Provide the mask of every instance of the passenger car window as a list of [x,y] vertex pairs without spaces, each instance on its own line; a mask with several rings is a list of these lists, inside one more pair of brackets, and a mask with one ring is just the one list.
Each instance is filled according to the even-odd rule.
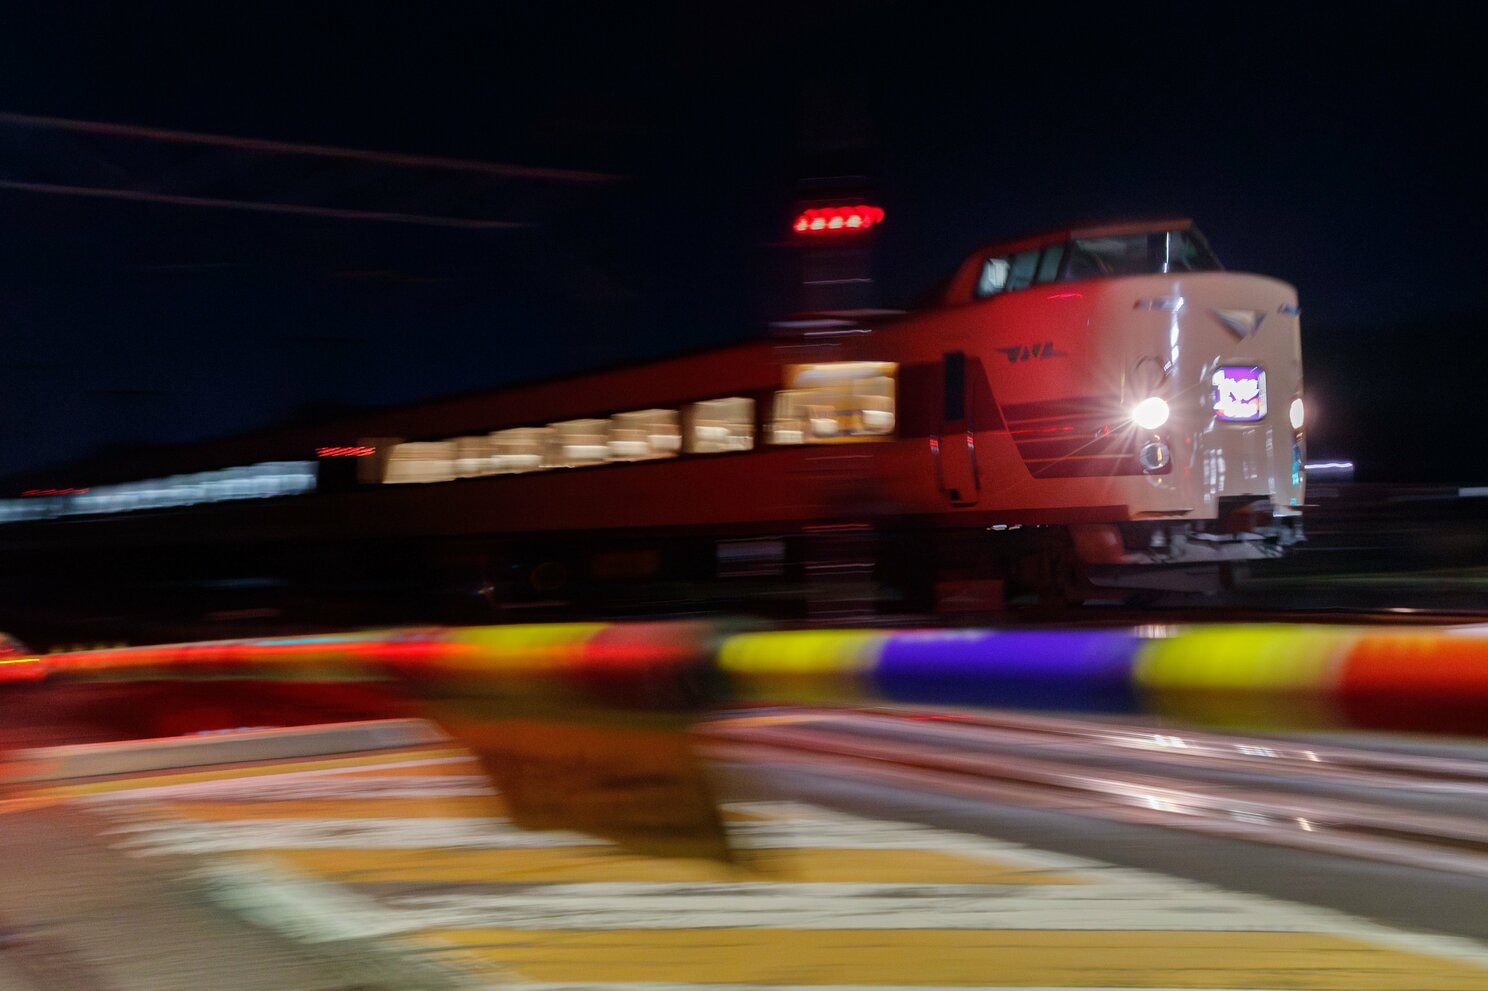
[[891,362],[828,362],[786,366],[785,388],[775,393],[775,408],[770,427],[770,442],[774,444],[833,443],[892,435],[895,423],[895,380],[899,366]]
[[754,399],[739,397],[731,397],[692,404],[688,409],[687,449],[689,453],[715,453],[753,449]]

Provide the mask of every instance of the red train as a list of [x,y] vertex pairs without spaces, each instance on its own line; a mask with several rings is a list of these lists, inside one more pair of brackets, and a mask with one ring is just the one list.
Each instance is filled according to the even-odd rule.
[[[737,583],[770,593],[816,575],[850,574],[872,583],[877,597],[921,607],[1024,590],[1057,599],[1203,585],[1227,563],[1280,555],[1302,536],[1304,437],[1300,340],[1295,290],[1274,278],[1226,272],[1189,220],[1167,220],[1068,230],[987,246],[967,256],[934,305],[914,312],[830,313],[789,321],[767,339],[640,365],[363,417],[340,424],[215,445],[216,467],[160,480],[47,495],[49,509],[11,515],[81,522],[108,513],[156,520],[153,539],[214,543],[313,537],[328,546],[364,538],[431,545],[464,562],[477,561],[495,600],[637,597],[665,600],[668,589]],[[222,464],[251,465],[286,482],[232,486]],[[190,487],[190,511],[170,511],[172,485]]]

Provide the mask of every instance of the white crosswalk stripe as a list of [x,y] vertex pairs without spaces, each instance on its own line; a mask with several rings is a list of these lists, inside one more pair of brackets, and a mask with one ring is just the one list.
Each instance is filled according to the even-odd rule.
[[[386,801],[493,796],[495,790],[466,762],[443,760],[390,762],[386,776],[364,767],[171,783],[158,780],[84,799],[112,820],[113,842],[137,855],[172,854],[198,858],[197,875],[218,900],[260,923],[309,940],[388,939],[419,941],[419,952],[446,956],[520,991],[741,991],[766,985],[779,991],[926,991],[950,985],[987,991],[1129,991],[1189,991],[1182,983],[1032,984],[1035,976],[1068,964],[1070,953],[1089,958],[1089,974],[1130,975],[1132,963],[1106,966],[1102,939],[1207,935],[1238,969],[1229,988],[1309,987],[1353,991],[1347,947],[1368,946],[1367,968],[1482,968],[1482,985],[1456,971],[1439,987],[1488,987],[1488,949],[1468,940],[1404,932],[1325,910],[912,823],[871,820],[797,802],[742,802],[725,806],[732,843],[743,853],[740,866],[714,870],[726,876],[703,880],[646,880],[648,860],[576,831],[524,831],[498,815],[388,815]],[[761,950],[739,950],[741,933],[809,941],[861,931],[864,947],[891,936],[924,957],[913,983],[797,983]],[[913,940],[942,934],[957,953],[1001,932],[1038,938],[1015,948],[1029,982],[972,984],[964,974],[934,983],[952,952]],[[730,933],[715,949],[726,973],[708,971],[708,946],[676,945],[711,977],[703,983],[666,980],[670,938],[709,932]],[[936,865],[923,880],[836,879],[833,871],[873,854],[912,876],[918,864]],[[1321,974],[1337,966],[1337,981],[1266,983],[1281,961],[1304,959]],[[1312,939],[1316,946],[1259,948],[1252,963],[1224,941],[1273,938]],[[610,981],[607,959],[635,968],[634,955],[655,957],[654,979]],[[983,884],[945,877],[944,858],[993,873]],[[802,870],[752,871],[750,851],[770,852]],[[734,983],[727,976],[750,968],[740,954],[759,954],[760,984]],[[411,853],[409,877],[378,874],[385,859]],[[464,876],[461,857],[508,857],[530,851],[533,861],[485,861]],[[439,855],[427,878],[419,877],[418,862],[426,853]],[[671,877],[676,861],[656,860],[656,877]],[[830,961],[811,971],[826,982],[836,973]],[[557,970],[572,980],[527,980]],[[335,815],[315,815],[320,802],[334,803]],[[811,881],[810,864],[833,879]],[[616,880],[618,865],[641,880]],[[1212,974],[1193,986],[1217,988]]]

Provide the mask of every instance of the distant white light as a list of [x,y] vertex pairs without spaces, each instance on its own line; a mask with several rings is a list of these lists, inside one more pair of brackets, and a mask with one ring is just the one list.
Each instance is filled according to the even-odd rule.
[[1158,397],[1150,397],[1138,403],[1133,409],[1131,416],[1136,425],[1145,430],[1154,430],[1166,423],[1169,417],[1169,406],[1164,400]]
[[1294,430],[1300,430],[1304,423],[1305,415],[1304,404],[1300,397],[1294,399],[1291,403],[1289,409],[1289,419]]
[[1349,461],[1331,461],[1329,462],[1315,462],[1306,464],[1304,468],[1308,471],[1334,469],[1347,469],[1351,470],[1355,467],[1353,462]]

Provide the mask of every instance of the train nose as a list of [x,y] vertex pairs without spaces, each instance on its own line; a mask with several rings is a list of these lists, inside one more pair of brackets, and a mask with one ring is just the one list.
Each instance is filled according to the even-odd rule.
[[1253,336],[1258,332],[1267,315],[1265,311],[1249,309],[1215,307],[1210,309],[1211,315],[1222,325],[1234,333],[1242,340]]
[[1260,277],[1232,277],[1226,286],[1209,286],[1200,281],[1188,288],[1194,304],[1187,328],[1205,361],[1190,371],[1200,426],[1198,452],[1221,497],[1262,497],[1282,510],[1301,505],[1303,481],[1298,467],[1304,447],[1304,408],[1298,313],[1292,288]]

